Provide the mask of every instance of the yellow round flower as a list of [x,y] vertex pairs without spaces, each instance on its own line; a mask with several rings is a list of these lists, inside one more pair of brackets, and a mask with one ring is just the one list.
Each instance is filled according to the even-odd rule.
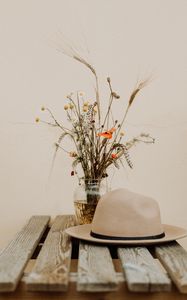
[[89,105],[89,101],[85,101],[83,104],[84,106],[88,106]]
[[86,112],[88,111],[88,107],[87,106],[83,106],[83,111]]
[[65,105],[64,106],[64,110],[68,110],[69,109],[69,105],[67,104]]
[[97,111],[97,106],[94,107],[94,112],[97,113],[98,109]]
[[71,110],[74,108],[74,105],[71,103],[70,102],[69,107]]

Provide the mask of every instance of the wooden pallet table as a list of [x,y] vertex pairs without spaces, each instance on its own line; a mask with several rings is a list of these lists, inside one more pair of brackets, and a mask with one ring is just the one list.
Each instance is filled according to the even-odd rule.
[[62,215],[56,217],[51,226],[49,226],[50,216],[33,216],[18,234],[0,254],[0,299],[31,299],[36,300],[47,299],[88,299],[90,300],[95,299],[106,300],[115,299],[143,300],[147,296],[152,300],[158,300],[187,299],[187,252],[175,241],[157,246],[142,247],[140,246],[128,246],[122,247],[102,245],[96,245],[70,238],[64,231],[65,228],[75,225],[75,220],[74,216],[68,215]]

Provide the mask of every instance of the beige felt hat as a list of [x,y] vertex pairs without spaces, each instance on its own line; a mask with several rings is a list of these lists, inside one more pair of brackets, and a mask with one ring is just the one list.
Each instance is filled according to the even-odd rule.
[[106,194],[100,199],[96,209],[92,224],[81,225],[68,228],[66,231],[70,236],[91,242],[108,244],[154,244],[162,243],[178,239],[187,236],[187,231],[186,229],[170,225],[165,225],[161,223],[160,212],[158,204],[154,199],[128,191],[127,189],[116,189]]

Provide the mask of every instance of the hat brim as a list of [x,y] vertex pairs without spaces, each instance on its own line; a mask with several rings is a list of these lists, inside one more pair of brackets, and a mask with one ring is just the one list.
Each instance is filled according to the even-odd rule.
[[187,230],[183,228],[175,226],[163,224],[163,228],[165,233],[165,237],[156,239],[152,239],[146,240],[147,239],[141,240],[123,240],[125,241],[119,240],[105,239],[95,238],[90,235],[91,229],[91,224],[84,224],[86,225],[81,225],[70,227],[64,231],[68,234],[73,237],[78,239],[83,240],[94,243],[105,244],[126,245],[144,245],[157,244],[164,243],[182,238],[186,236],[187,236]]

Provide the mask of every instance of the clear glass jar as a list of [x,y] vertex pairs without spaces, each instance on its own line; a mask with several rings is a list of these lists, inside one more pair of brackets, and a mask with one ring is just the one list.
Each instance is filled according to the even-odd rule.
[[89,179],[84,182],[77,187],[74,193],[74,201],[75,213],[77,221],[79,225],[91,223],[95,212],[96,207],[101,196],[102,196],[107,192],[107,188],[103,181],[96,179]]

